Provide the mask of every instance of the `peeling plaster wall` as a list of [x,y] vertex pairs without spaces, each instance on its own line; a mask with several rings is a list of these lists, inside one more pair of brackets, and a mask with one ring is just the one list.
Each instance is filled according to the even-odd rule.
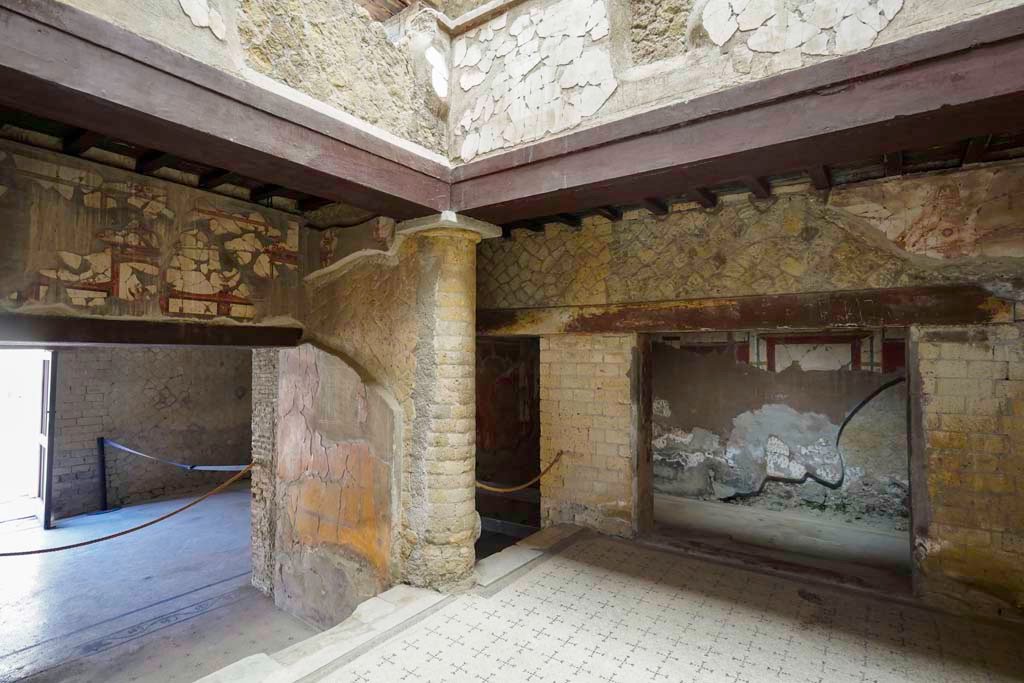
[[[99,510],[101,490],[97,438],[105,436],[142,452],[188,464],[227,465],[247,464],[250,458],[251,352],[239,349],[112,347],[59,350],[53,492],[55,516],[61,517]],[[211,488],[227,479],[223,473],[190,472],[146,460],[114,449],[107,449],[107,493],[109,507],[139,503],[162,497]]]
[[827,195],[792,190],[765,201],[746,196],[727,197],[715,209],[704,210],[691,205],[677,205],[669,216],[657,218],[644,211],[627,212],[624,221],[614,224],[602,218],[586,218],[582,230],[549,224],[544,233],[515,230],[512,239],[485,242],[479,248],[478,295],[480,309],[495,309],[676,300],[706,297],[824,291],[964,282],[1007,280],[1024,276],[1024,205],[1013,198],[1024,192],[1024,165],[1014,164],[905,179],[897,179],[837,188]]
[[[726,346],[719,352],[698,354],[692,347],[676,348],[669,344],[653,344],[653,447],[655,492],[682,497],[724,500],[741,505],[778,510],[793,510],[805,516],[892,530],[908,530],[909,498],[905,387],[900,385],[884,391],[849,423],[838,450],[835,446],[839,426],[856,404],[899,373],[885,375],[861,369],[814,370],[780,362],[779,373],[736,361],[733,347]],[[683,335],[679,343],[684,345],[691,335]]]
[[448,37],[440,32],[431,16],[425,13],[396,43],[390,38],[384,24],[373,20],[365,9],[352,0],[239,0],[238,29],[245,62],[257,71],[402,138],[437,152],[445,151],[447,132],[447,61]]
[[[538,0],[516,5],[484,27],[469,32],[453,41],[451,132],[451,157],[464,160],[616,119],[651,108],[690,99],[975,18],[1021,4],[1019,0],[711,0]],[[551,29],[542,29],[539,21],[554,16],[568,16],[568,37],[545,47]],[[573,41],[582,36],[585,48],[582,53]],[[542,41],[531,44],[535,31]]]
[[28,312],[73,312],[78,315],[162,318],[231,319],[242,322],[254,322],[295,312],[298,302],[298,256],[301,219],[274,210],[15,143],[0,140],[0,220],[5,226],[6,247],[0,255],[0,309]]
[[354,370],[332,355],[308,345],[280,351],[276,473],[276,507],[274,596],[276,605],[323,628],[333,626],[351,614],[357,604],[386,589],[393,582],[390,557],[392,526],[393,463],[396,426],[391,404],[378,388],[365,384]]
[[1020,324],[952,328],[912,327],[909,360],[912,377],[915,488],[924,494],[914,498],[915,561],[919,570],[914,588],[919,595],[943,609],[980,612],[987,615],[1024,621],[1024,574],[1019,570],[1024,559],[1024,337],[1024,326]]

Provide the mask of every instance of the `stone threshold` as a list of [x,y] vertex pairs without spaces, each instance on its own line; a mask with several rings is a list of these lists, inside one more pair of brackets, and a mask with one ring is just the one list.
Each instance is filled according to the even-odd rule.
[[[379,644],[393,638],[456,599],[458,594],[448,595],[425,589],[404,585],[398,585],[381,594],[362,602],[349,617],[336,626],[274,654],[263,653],[247,657],[201,679],[196,683],[304,683],[321,680]],[[484,597],[490,597],[537,564],[557,555],[561,550],[580,538],[583,529],[572,525],[560,525],[544,529],[479,562],[475,569],[475,588],[470,590]]]

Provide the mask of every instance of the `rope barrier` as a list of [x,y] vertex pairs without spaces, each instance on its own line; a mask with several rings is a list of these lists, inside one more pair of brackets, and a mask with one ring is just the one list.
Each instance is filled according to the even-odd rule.
[[247,466],[241,465],[192,465],[159,458],[137,451],[105,437],[100,440],[104,446],[111,446],[128,453],[161,463],[192,471],[202,471],[235,472],[241,471]]
[[520,491],[528,488],[543,478],[559,461],[563,455],[563,451],[559,451],[553,461],[537,476],[526,483],[518,486],[508,487],[496,487],[477,481],[476,488],[495,493],[511,493]]
[[67,550],[86,546],[120,537],[156,524],[180,513],[196,505],[206,499],[220,492],[238,480],[254,466],[250,463],[229,479],[211,491],[181,507],[157,518],[131,528],[105,536],[89,540],[57,547],[26,551],[0,553],[0,558],[42,554]]

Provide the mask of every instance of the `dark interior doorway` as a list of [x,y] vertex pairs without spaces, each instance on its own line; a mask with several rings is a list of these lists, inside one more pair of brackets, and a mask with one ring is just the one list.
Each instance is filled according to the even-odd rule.
[[[500,488],[514,487],[534,479],[540,472],[539,338],[482,338],[477,340],[476,371],[476,480]],[[482,519],[482,535],[477,544],[477,558],[485,557],[540,529],[540,485],[536,483],[525,490],[503,493],[477,489],[476,505]]]

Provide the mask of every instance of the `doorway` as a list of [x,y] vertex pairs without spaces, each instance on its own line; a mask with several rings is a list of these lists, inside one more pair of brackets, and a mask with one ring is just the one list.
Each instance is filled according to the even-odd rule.
[[761,331],[664,334],[652,340],[652,407],[653,496],[656,525],[663,534],[749,561],[758,556],[776,565],[801,566],[890,590],[909,591],[910,554],[909,465],[905,371],[905,329],[796,332]]
[[3,379],[0,389],[0,433],[5,437],[0,452],[3,474],[0,478],[0,524],[16,522],[26,524],[31,520],[42,520],[46,477],[46,455],[48,450],[49,420],[49,370],[51,362],[51,352],[38,349],[0,349],[0,375]]
[[[535,478],[540,473],[539,338],[482,338],[477,340],[476,393],[476,479],[494,489],[514,488]],[[521,490],[511,491],[477,490],[476,503],[481,519],[482,533],[477,545],[478,560],[488,556],[535,532],[540,526],[540,484],[537,482]]]

